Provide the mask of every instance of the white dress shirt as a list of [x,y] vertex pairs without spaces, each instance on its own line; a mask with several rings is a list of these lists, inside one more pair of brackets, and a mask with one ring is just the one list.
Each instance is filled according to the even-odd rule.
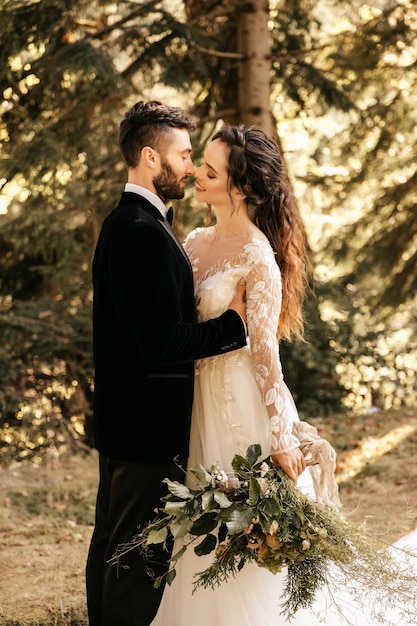
[[125,183],[125,192],[135,193],[144,197],[156,207],[161,214],[164,219],[166,218],[167,208],[163,202],[160,197],[155,194],[148,189],[136,184],[130,183]]

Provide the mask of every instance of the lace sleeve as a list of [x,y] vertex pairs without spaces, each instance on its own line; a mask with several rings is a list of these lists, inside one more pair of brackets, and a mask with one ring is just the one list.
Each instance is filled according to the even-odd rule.
[[294,408],[290,406],[291,399],[284,383],[279,353],[279,346],[277,336],[278,321],[281,305],[281,276],[272,251],[267,257],[263,254],[259,258],[255,258],[247,278],[247,317],[249,338],[256,378],[258,384],[270,418],[271,430],[271,453],[283,452],[291,450],[299,446],[299,441],[292,433],[292,426],[294,419]]

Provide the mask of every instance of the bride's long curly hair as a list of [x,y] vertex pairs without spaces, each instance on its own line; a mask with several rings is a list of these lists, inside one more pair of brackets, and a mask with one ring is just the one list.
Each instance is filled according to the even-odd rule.
[[234,186],[246,195],[250,218],[254,223],[267,237],[276,255],[276,260],[282,276],[282,306],[277,334],[280,338],[291,339],[293,335],[302,339],[304,327],[303,305],[308,284],[309,261],[304,226],[287,177],[279,148],[274,139],[262,130],[252,127],[224,125],[212,138],[221,140],[229,148],[228,163],[228,178],[229,190]]

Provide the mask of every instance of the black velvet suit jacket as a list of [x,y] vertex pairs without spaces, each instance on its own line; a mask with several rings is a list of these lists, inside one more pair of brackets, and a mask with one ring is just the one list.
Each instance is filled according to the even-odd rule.
[[196,323],[192,270],[186,258],[175,241],[162,225],[160,212],[142,196],[124,192],[118,207],[104,220],[93,260],[93,283],[94,289],[93,324],[95,379],[94,422],[96,447],[106,457],[122,461],[160,462],[188,456],[189,434],[194,382],[194,360],[242,347],[246,342],[244,326],[239,315],[229,310],[219,318],[202,323]]

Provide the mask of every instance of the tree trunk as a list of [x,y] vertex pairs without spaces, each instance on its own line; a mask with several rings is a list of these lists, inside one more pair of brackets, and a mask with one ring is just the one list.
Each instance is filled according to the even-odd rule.
[[237,2],[239,13],[238,36],[238,51],[243,55],[243,59],[239,66],[239,72],[238,76],[239,84],[238,96],[239,120],[246,125],[256,125],[272,135],[276,135],[276,129],[273,123],[270,100],[271,60],[271,46],[270,33],[268,28],[269,10],[269,0],[252,0],[244,3]]

